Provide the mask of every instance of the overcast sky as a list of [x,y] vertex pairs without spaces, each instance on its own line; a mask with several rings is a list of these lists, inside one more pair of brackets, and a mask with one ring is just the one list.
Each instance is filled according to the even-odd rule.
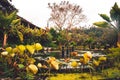
[[[40,27],[45,27],[47,25],[47,21],[50,16],[50,9],[48,7],[48,3],[59,3],[63,0],[12,0],[12,4],[19,10],[18,15],[19,15],[27,20]],[[66,0],[73,4],[75,4],[80,5],[83,9],[84,13],[87,17],[88,21],[88,24],[92,24],[92,22],[98,21],[102,20],[100,16],[97,14],[101,13],[105,13],[109,15],[109,12],[111,8],[114,4],[116,1],[120,8],[120,0]]]

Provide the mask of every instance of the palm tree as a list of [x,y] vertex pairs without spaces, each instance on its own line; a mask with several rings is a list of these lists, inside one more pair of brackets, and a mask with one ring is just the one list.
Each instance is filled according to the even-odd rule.
[[3,36],[4,34],[3,43],[3,47],[2,45],[3,49],[6,45],[7,39],[7,35],[12,25],[11,24],[16,18],[16,11],[13,12],[9,14],[6,12],[7,13],[3,13],[1,10],[0,12],[0,28],[3,29]]
[[102,21],[93,23],[95,25],[99,27],[110,28],[112,28],[116,33],[118,37],[118,38],[117,42],[120,43],[120,9],[117,4],[116,2],[112,8],[111,8],[110,12],[110,16],[109,16],[105,14],[98,14],[106,21]]

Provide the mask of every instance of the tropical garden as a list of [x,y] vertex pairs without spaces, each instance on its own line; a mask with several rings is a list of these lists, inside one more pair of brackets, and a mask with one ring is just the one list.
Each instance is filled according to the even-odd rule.
[[69,3],[69,1],[63,1],[62,0],[60,4],[54,3],[48,3],[48,6],[51,11],[50,17],[47,22],[47,27],[44,29],[36,27],[32,28],[29,25],[27,26],[23,24],[17,14],[18,10],[10,4],[10,7],[2,5],[2,2],[8,3],[12,1],[10,0],[1,0],[0,3],[0,59],[0,80],[120,80],[120,24],[120,8],[118,4],[116,2],[112,7],[109,12],[110,16],[106,14],[99,14],[100,17],[104,19],[102,20],[104,21],[94,22],[92,26],[80,26],[80,23],[84,22],[87,18],[83,13],[83,12],[82,8],[78,5]]

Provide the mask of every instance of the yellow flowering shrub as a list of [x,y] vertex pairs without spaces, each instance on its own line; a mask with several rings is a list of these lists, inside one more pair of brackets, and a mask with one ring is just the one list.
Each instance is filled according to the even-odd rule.
[[33,72],[31,73],[36,74],[38,72],[38,68],[35,64],[31,64],[29,65],[28,65],[26,69],[28,73],[29,72]]
[[93,64],[96,66],[99,66],[100,62],[96,60],[93,60]]
[[76,66],[77,68],[78,64],[76,61],[72,61],[74,62],[71,62],[71,66],[75,68]]
[[40,43],[36,43],[32,46],[36,49],[34,50],[38,50],[37,51],[42,49],[42,45]]
[[100,56],[98,60],[101,61],[106,61],[107,59],[105,56],[101,56],[101,58]]
[[87,51],[89,52],[84,53],[83,56],[85,58],[90,58],[91,60],[92,56],[91,52]]
[[59,68],[59,63],[57,62],[55,57],[49,57],[49,59],[47,61],[51,68],[54,68],[52,69],[58,70]]
[[[15,47],[6,47],[4,51],[0,52],[0,68],[1,68],[4,70],[0,71],[4,73],[3,76],[7,75],[7,73],[12,73],[5,77],[8,77],[12,75],[14,76],[12,77],[18,77],[18,76],[22,78],[23,80],[24,78],[25,80],[26,76],[29,76],[29,77],[28,77],[26,78],[31,79],[29,78],[30,76],[30,75],[35,76],[33,75],[37,74],[38,70],[39,67],[40,69],[40,62],[38,67],[36,61],[36,60],[33,55],[35,54],[35,51],[37,51],[37,52],[42,49],[42,47],[40,43],[36,43],[32,45],[24,45],[20,44],[22,45],[18,45]],[[8,71],[10,70],[11,72]],[[0,75],[2,76],[1,73]]]

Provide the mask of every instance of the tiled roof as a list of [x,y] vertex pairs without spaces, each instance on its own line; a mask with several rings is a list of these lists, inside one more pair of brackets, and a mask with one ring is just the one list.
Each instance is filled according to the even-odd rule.
[[[0,0],[0,10],[4,11],[5,12],[10,13],[16,10],[17,12],[17,10],[13,5],[12,6],[8,0]],[[30,28],[38,28],[39,28],[39,27],[30,22],[22,17],[17,15],[17,17],[21,19],[21,23],[26,26],[28,26],[29,24]]]

